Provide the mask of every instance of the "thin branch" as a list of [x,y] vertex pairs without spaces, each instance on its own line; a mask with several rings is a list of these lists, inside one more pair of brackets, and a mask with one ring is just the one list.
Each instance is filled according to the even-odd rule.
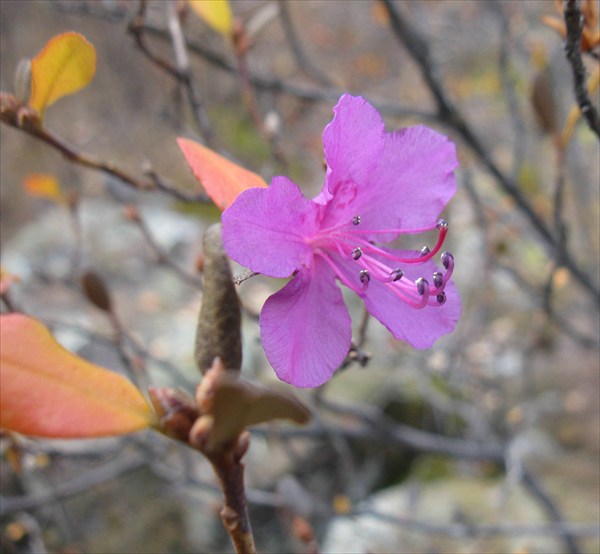
[[[564,518],[560,510],[548,493],[543,485],[531,470],[524,467],[522,469],[522,483],[527,488],[534,499],[543,507],[551,521],[558,527],[564,524]],[[568,530],[561,535],[567,550],[570,554],[580,554],[581,551],[573,535]]]
[[84,492],[93,487],[115,479],[125,474],[140,468],[149,463],[142,454],[124,456],[108,462],[96,469],[87,471],[81,475],[68,481],[57,482],[53,488],[22,496],[8,497],[4,496],[0,497],[0,516],[4,517],[7,514],[39,507],[58,500],[71,497]]
[[289,3],[285,0],[278,0],[279,14],[282,25],[284,30],[284,34],[299,67],[306,75],[316,82],[326,87],[331,87],[332,83],[328,76],[316,66],[312,62],[308,57],[305,52],[298,37],[289,12]]
[[573,73],[575,96],[581,112],[585,118],[591,130],[600,138],[600,119],[597,111],[590,100],[587,89],[586,80],[586,71],[582,60],[581,53],[582,27],[583,23],[581,10],[576,0],[564,0],[563,5],[563,12],[566,28],[566,40],[564,48],[567,59],[569,62]]
[[207,114],[200,94],[191,76],[186,44],[175,3],[169,2],[167,7],[168,11],[168,33],[174,49],[177,66],[154,53],[148,46],[145,39],[145,22],[146,0],[141,0],[138,13],[134,19],[128,26],[128,30],[134,38],[136,44],[142,53],[153,63],[173,78],[179,83],[183,85],[196,123],[207,145],[214,149],[215,143],[215,134]]
[[[249,70],[248,78],[254,87],[276,93],[281,93],[289,95],[301,100],[315,102],[336,102],[343,93],[348,91],[337,88],[327,88],[303,85],[295,83],[270,75],[260,74]],[[423,120],[436,120],[436,114],[414,108],[401,106],[394,102],[374,98],[370,98],[373,105],[381,112],[390,116],[405,117],[417,117]],[[214,66],[224,71],[235,74],[239,73],[239,67],[223,56],[198,43],[189,42],[188,47],[189,51],[199,56]],[[168,31],[147,22],[144,28],[145,32],[156,36],[164,40],[168,40]]]
[[202,290],[202,280],[197,276],[186,271],[175,263],[155,240],[146,222],[137,208],[131,207],[128,213],[130,221],[135,224],[140,231],[146,242],[155,255],[158,263],[173,270],[176,275],[187,284],[197,290]]
[[67,160],[87,168],[95,170],[115,178],[126,185],[141,191],[152,191],[161,190],[178,199],[190,202],[206,203],[210,200],[206,195],[200,194],[192,196],[183,194],[176,186],[153,174],[151,180],[140,179],[111,162],[99,159],[72,146],[50,131],[37,124],[30,124],[29,120],[21,118],[19,113],[3,104],[0,116],[0,121],[8,125],[16,128],[42,141],[60,152]]

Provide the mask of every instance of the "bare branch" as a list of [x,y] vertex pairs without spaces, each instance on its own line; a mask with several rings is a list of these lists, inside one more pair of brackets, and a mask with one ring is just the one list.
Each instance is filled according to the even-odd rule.
[[569,62],[573,73],[575,96],[581,112],[585,118],[591,130],[600,138],[600,121],[598,113],[591,101],[588,94],[586,84],[586,74],[581,55],[582,25],[582,13],[576,0],[564,0],[563,5],[563,14],[566,26],[566,30],[567,34],[564,48],[567,59]]

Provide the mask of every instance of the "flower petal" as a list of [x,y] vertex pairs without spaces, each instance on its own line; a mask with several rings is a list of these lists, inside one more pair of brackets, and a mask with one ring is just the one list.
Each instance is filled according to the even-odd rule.
[[[343,110],[341,121],[336,124],[338,112],[326,130],[333,129],[328,135],[329,148],[335,153],[333,166],[328,171],[325,188],[315,201],[324,205],[322,221],[324,226],[332,226],[343,221],[351,221],[354,216],[360,215],[363,229],[413,229],[433,225],[456,190],[454,171],[458,166],[455,146],[448,138],[433,130],[420,125],[383,135],[383,140],[378,138],[383,127],[374,122],[374,116],[360,121],[362,127],[350,117],[350,111]],[[376,240],[383,241],[394,239],[397,233],[386,236],[379,235]],[[351,138],[338,138],[339,133],[347,133]],[[360,153],[353,150],[346,142],[356,145]],[[361,170],[355,168],[355,164],[362,164]],[[341,160],[342,156],[350,157],[347,161]],[[378,116],[375,109],[366,104]]]
[[269,361],[280,379],[298,387],[316,387],[329,380],[335,371],[342,363],[349,350],[351,339],[351,321],[340,290],[335,281],[333,272],[320,257],[316,257],[314,265],[310,270],[301,271],[282,289],[267,299],[260,315],[261,335],[265,352]]
[[378,162],[378,158],[384,142],[384,124],[378,112],[365,99],[344,94],[334,108],[334,118],[326,127],[323,133],[323,143],[328,170],[322,193],[314,200],[318,203],[325,203],[335,193],[338,186],[347,181],[358,183],[366,183],[369,175]]
[[397,339],[406,341],[416,349],[426,349],[431,347],[440,337],[453,331],[460,315],[460,297],[453,282],[449,281],[445,288],[447,299],[443,306],[427,306],[422,309],[415,309],[401,301],[395,296],[389,287],[380,282],[371,281],[364,297],[365,306],[369,312],[383,324],[393,335]]
[[[456,186],[454,171],[458,166],[455,146],[448,138],[425,126],[414,126],[386,135],[385,144],[377,167],[370,177],[369,190],[373,191],[371,198],[359,199],[368,202],[365,218],[372,214],[374,221],[380,228],[399,224],[404,228],[415,228],[435,221],[455,192]],[[367,221],[363,220],[367,229]]]
[[285,177],[275,177],[268,188],[252,188],[241,193],[227,210],[222,214],[223,240],[226,251],[232,259],[254,271],[275,277],[287,277],[302,266],[310,266],[312,259],[312,250],[304,239],[315,232],[316,205],[304,197],[298,186]]

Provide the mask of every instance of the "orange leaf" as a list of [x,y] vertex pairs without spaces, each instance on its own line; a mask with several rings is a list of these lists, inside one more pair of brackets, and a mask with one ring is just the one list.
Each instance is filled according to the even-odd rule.
[[208,195],[222,211],[229,206],[242,191],[251,188],[267,186],[266,182],[258,175],[240,166],[200,144],[186,138],[178,138],[177,141],[194,175],[200,182]]
[[196,14],[215,30],[227,37],[231,37],[233,29],[233,18],[230,6],[228,0],[187,0],[190,6]]
[[58,202],[62,202],[64,198],[60,185],[56,178],[50,175],[44,174],[31,174],[24,179],[23,184],[26,191],[30,196],[39,197]]
[[96,68],[96,54],[94,46],[81,35],[73,32],[67,32],[52,38],[31,62],[31,94],[29,105],[36,110],[43,117],[44,110],[62,97],[73,94],[85,87],[90,83],[94,76]]
[[154,414],[139,390],[125,378],[104,368],[95,365],[67,351],[60,346],[41,322],[21,314],[0,315],[0,425],[4,429],[28,435],[58,438],[81,438],[123,434],[143,429],[154,423]]

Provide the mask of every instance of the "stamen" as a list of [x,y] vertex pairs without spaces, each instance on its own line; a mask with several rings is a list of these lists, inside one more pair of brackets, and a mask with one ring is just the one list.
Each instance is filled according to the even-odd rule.
[[448,252],[444,252],[441,257],[442,264],[446,270],[444,277],[444,283],[447,283],[452,275],[455,265],[454,258],[452,254]]
[[436,289],[442,289],[442,288],[444,284],[444,275],[440,272],[437,271],[433,273],[433,278],[432,276],[433,283]]
[[443,265],[446,270],[448,270],[452,271],[454,267],[454,260],[453,255],[449,252],[444,252],[441,256],[441,260]]
[[436,299],[439,305],[441,305],[445,304],[447,298],[445,292],[440,292],[436,297]]
[[420,251],[420,257],[423,257],[431,253],[431,251],[428,246],[423,246],[421,250]]
[[352,257],[354,260],[358,260],[362,255],[362,249],[359,247],[357,247],[352,250]]
[[368,287],[370,280],[370,274],[368,270],[364,269],[359,272],[359,277],[361,284],[362,282],[361,292],[365,292]]
[[359,215],[355,215],[352,220],[352,224],[356,226],[357,225],[359,225],[361,221],[361,216]]
[[421,277],[415,282],[417,289],[418,294],[421,296],[420,302],[413,306],[417,309],[422,309],[428,304],[429,298],[430,293],[429,284],[427,280]]
[[390,275],[392,282],[394,282],[398,281],[404,276],[404,272],[401,268],[397,268],[393,270],[392,270]]
[[447,221],[443,219],[439,219],[437,223],[436,224],[436,229],[441,230],[443,229],[448,231],[449,225]]

